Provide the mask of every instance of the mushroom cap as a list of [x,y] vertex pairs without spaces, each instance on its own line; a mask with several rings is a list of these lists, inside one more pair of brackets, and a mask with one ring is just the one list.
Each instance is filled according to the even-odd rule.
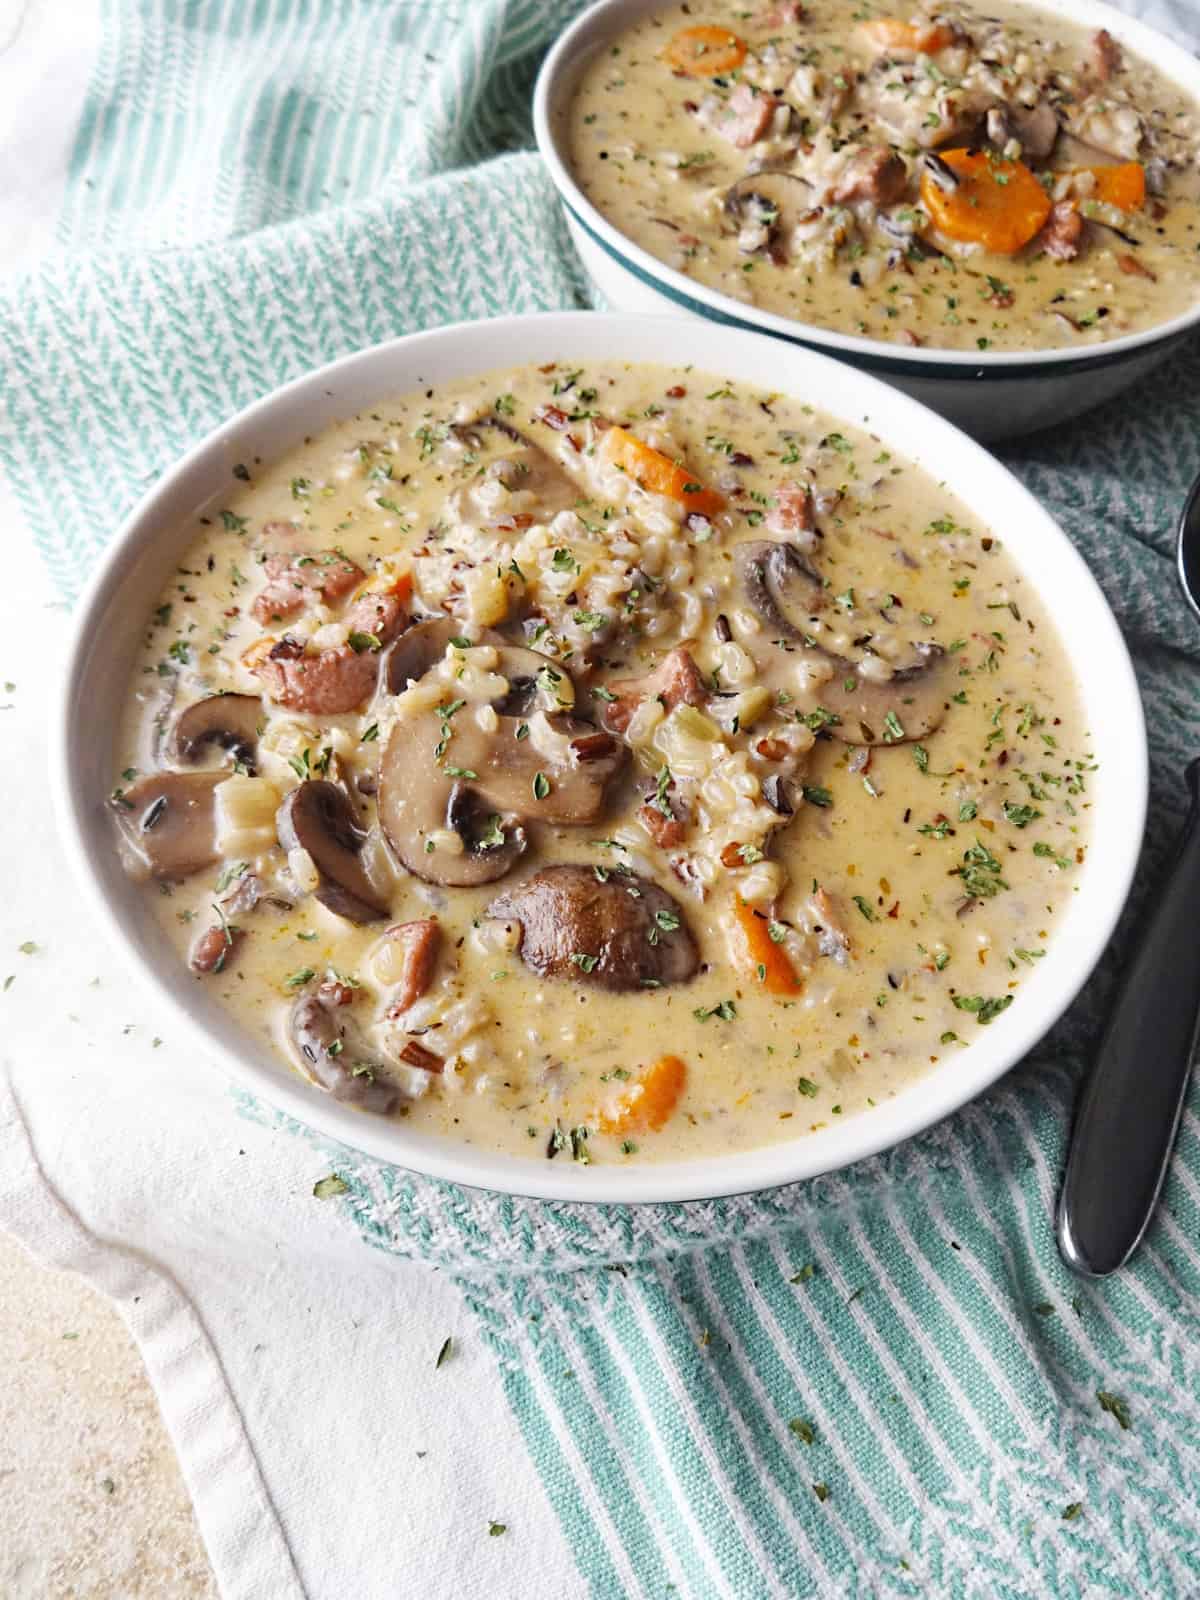
[[947,664],[949,658],[939,644],[917,640],[887,680],[879,680],[862,675],[854,663],[815,644],[805,626],[829,607],[828,591],[815,567],[794,545],[780,541],[747,541],[735,548],[735,566],[748,602],[770,630],[772,639],[800,645],[802,652],[834,665],[834,676],[820,687],[820,705],[840,719],[828,729],[841,742],[856,745],[893,744],[920,740],[939,726],[948,707]]
[[418,681],[443,657],[452,639],[461,636],[463,624],[449,616],[441,615],[419,620],[405,631],[388,647],[380,680],[390,694],[399,694],[412,682]]
[[498,897],[488,908],[488,917],[521,923],[520,953],[527,966],[543,977],[564,979],[611,991],[634,991],[689,980],[699,967],[699,953],[678,901],[651,881],[611,869],[602,881],[592,866],[565,863],[545,868]]
[[356,819],[345,789],[327,780],[310,779],[300,784],[288,794],[276,812],[276,831],[284,850],[303,849],[311,856],[319,876],[315,897],[333,913],[358,924],[388,917],[391,906],[369,879],[358,856],[365,836]]
[[[394,725],[380,760],[378,815],[390,847],[403,866],[422,880],[459,888],[494,881],[509,871],[526,846],[522,822],[538,821],[559,826],[589,825],[603,813],[607,789],[622,767],[627,753],[620,741],[571,716],[559,713],[546,718],[553,732],[569,740],[568,759],[555,761],[538,750],[523,719],[539,692],[539,677],[550,669],[557,685],[575,687],[564,668],[538,652],[501,644],[497,668],[510,687],[493,705],[499,722],[495,732],[481,729],[472,705],[460,708],[450,720],[435,708]],[[426,848],[447,830],[459,836],[462,851]]]
[[725,193],[724,210],[727,217],[739,226],[756,224],[765,228],[770,242],[785,241],[791,237],[803,214],[811,209],[814,203],[810,182],[796,174],[767,169],[740,177]]
[[235,761],[253,775],[256,764],[256,749],[263,716],[261,697],[240,693],[222,693],[209,696],[190,705],[177,717],[171,736],[168,754],[170,758],[181,763],[191,763],[198,759],[205,746],[215,744],[232,754]]
[[512,462],[511,476],[500,474],[509,490],[529,492],[535,497],[539,521],[548,521],[560,511],[574,508],[584,496],[584,490],[547,451],[498,414],[490,413],[467,423],[451,425],[451,435],[484,459],[485,468],[489,460]]
[[155,878],[166,880],[183,878],[217,861],[215,788],[227,775],[223,772],[181,772],[165,771],[146,775],[125,791],[121,799],[110,802],[126,839],[138,859],[147,867]]
[[351,1019],[339,1017],[338,1010],[323,1003],[318,992],[310,990],[299,995],[288,1018],[288,1036],[312,1080],[336,1099],[369,1111],[386,1114],[394,1105],[399,1093],[397,1086],[377,1079],[378,1063],[367,1058],[356,1028]]

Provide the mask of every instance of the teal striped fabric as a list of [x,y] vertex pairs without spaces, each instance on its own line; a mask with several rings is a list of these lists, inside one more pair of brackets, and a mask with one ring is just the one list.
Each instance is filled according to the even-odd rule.
[[[453,1271],[495,1356],[535,1466],[597,1600],[778,1596],[1145,1597],[1180,1600],[1200,1594],[1200,1138],[1196,1099],[1189,1104],[1163,1211],[1133,1269],[1098,1287],[1071,1281],[1055,1257],[1050,1220],[1071,1100],[1129,934],[1130,923],[1073,1013],[999,1089],[923,1137],[847,1172],[769,1194],[684,1206],[590,1209],[497,1198],[433,1183],[336,1147],[329,1154],[350,1188],[344,1206],[366,1242]],[[82,116],[57,251],[38,271],[0,287],[0,460],[57,582],[70,597],[126,507],[180,450],[239,406],[312,365],[399,332],[459,318],[578,304],[582,291],[547,181],[528,145],[527,97],[540,50],[576,7],[572,0],[108,0],[103,50]],[[1200,635],[1172,587],[1169,523],[1200,457],[1200,353],[1193,345],[1127,400],[1006,453],[1090,558],[1135,650],[1153,739],[1154,802],[1139,904],[1181,811],[1200,702]],[[269,1108],[246,1100],[245,1115],[280,1122]]]

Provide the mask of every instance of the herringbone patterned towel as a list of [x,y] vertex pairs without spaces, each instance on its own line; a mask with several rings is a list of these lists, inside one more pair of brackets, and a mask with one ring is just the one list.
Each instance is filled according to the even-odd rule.
[[[590,1210],[470,1194],[334,1150],[353,1224],[379,1249],[431,1258],[457,1274],[499,1363],[528,1448],[595,1596],[1049,1596],[1196,1597],[1200,1588],[1200,1121],[1190,1104],[1162,1214],[1134,1268],[1098,1288],[1070,1281],[1056,1258],[1049,1221],[1070,1103],[1130,924],[1066,1022],[992,1095],[895,1153],[793,1190],[691,1206]],[[239,406],[315,364],[397,333],[455,319],[576,304],[582,291],[546,180],[528,145],[528,96],[539,52],[573,10],[573,0],[108,0],[104,46],[78,136],[57,252],[0,293],[0,459],[64,595],[70,596],[127,505],[179,451]],[[1200,351],[1193,347],[1119,404],[1005,453],[1090,559],[1136,653],[1154,747],[1154,799],[1145,865],[1149,877],[1183,808],[1181,769],[1200,735],[1200,633],[1174,592],[1170,524],[1200,455]]]

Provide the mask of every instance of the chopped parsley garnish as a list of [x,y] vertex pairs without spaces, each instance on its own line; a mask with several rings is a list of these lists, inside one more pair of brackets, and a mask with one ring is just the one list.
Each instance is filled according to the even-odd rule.
[[854,895],[853,901],[865,919],[869,922],[874,922],[876,919],[875,913],[868,900],[863,895]]
[[736,1020],[737,1014],[734,1000],[725,1000],[711,1008],[695,1008],[693,1014],[697,1021],[702,1022],[714,1016],[727,1021]]
[[453,1340],[452,1336],[447,1336],[439,1349],[435,1362],[435,1370],[442,1366],[452,1353],[453,1344]]
[[975,1015],[978,1022],[982,1025],[987,1025],[1013,1003],[1014,996],[1009,994],[995,998],[976,995],[970,996],[956,995],[952,997],[954,1006],[958,1009]]
[[536,800],[544,800],[550,792],[551,786],[550,781],[543,772],[539,771],[534,775],[532,783],[532,791]]
[[819,1091],[818,1085],[810,1079],[804,1076],[798,1078],[796,1086],[797,1090],[802,1096],[810,1098],[816,1097]]
[[505,842],[505,836],[501,823],[500,814],[490,814],[487,820],[486,827],[480,835],[478,842],[482,848],[494,848],[502,846]]
[[655,795],[650,804],[669,820],[674,820],[674,814],[671,807],[668,792],[672,783],[672,775],[668,766],[664,765],[657,774]]
[[1041,817],[1043,813],[1032,806],[1005,801],[1002,808],[1005,819],[1018,828],[1023,829],[1031,822]]
[[1114,1417],[1122,1431],[1127,1431],[1131,1426],[1131,1419],[1128,1404],[1123,1398],[1103,1390],[1097,1390],[1097,1399],[1102,1410]]
[[804,785],[802,789],[803,798],[808,803],[823,808],[831,807],[834,797],[829,789],[819,786]]
[[586,1125],[579,1125],[569,1129],[569,1136],[572,1158],[577,1163],[586,1165],[590,1163],[590,1155],[587,1145],[589,1130]]
[[584,973],[591,973],[598,963],[599,957],[595,955],[581,952],[573,952],[570,957],[571,962],[579,967]]
[[1010,887],[1001,875],[1000,863],[979,838],[964,853],[962,866],[953,870],[961,878],[965,889],[975,899],[992,898],[1002,890],[1006,890]]
[[302,967],[289,975],[284,981],[284,989],[294,990],[304,986],[315,976],[315,970],[310,967]]

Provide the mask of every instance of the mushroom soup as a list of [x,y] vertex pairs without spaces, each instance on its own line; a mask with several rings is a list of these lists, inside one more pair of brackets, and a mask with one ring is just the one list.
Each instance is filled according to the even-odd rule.
[[933,3],[900,17],[860,0],[768,4],[752,11],[736,0],[668,7],[621,33],[587,66],[569,114],[572,163],[580,188],[611,223],[666,264],[749,305],[816,325],[902,345],[979,350],[1091,345],[1158,324],[1191,308],[1200,293],[1197,107],[1171,80],[1100,31],[1091,33],[1030,6],[1001,1],[985,9]]
[[164,934],[205,987],[321,1092],[488,1148],[575,1161],[627,1161],[714,1154],[791,1138],[879,1102],[929,1070],[954,1071],[955,1054],[1019,998],[1086,857],[1090,756],[1073,677],[1041,598],[1003,550],[1003,529],[985,527],[926,473],[809,405],[686,369],[560,363],[409,394],[331,428],[274,465],[239,464],[144,628],[110,802],[120,842]]

